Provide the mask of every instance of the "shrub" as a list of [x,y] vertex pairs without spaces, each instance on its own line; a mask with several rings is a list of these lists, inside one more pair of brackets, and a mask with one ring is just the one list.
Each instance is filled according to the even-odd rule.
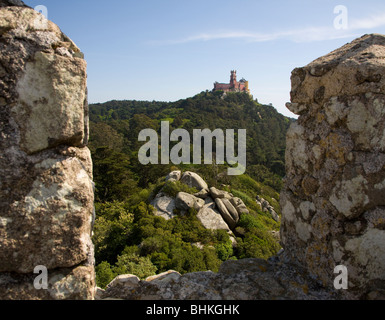
[[96,283],[100,288],[104,288],[115,278],[117,274],[111,269],[111,265],[108,262],[104,261],[95,267],[96,277]]
[[155,274],[157,270],[156,266],[153,265],[151,261],[148,257],[141,257],[136,254],[129,253],[127,254],[123,254],[118,256],[118,260],[113,270],[116,274],[132,274],[137,276],[141,279],[144,279]]
[[242,214],[238,223],[239,226],[247,229],[250,230],[254,228],[263,229],[265,229],[265,227],[257,218],[250,214]]
[[233,250],[231,242],[230,243],[220,243],[215,245],[216,252],[218,257],[220,260],[225,261],[229,259],[233,254]]
[[172,197],[176,197],[179,192],[183,192],[191,194],[197,193],[199,191],[195,188],[192,188],[183,183],[179,181],[167,181],[164,186],[162,190],[162,192]]
[[134,217],[131,213],[129,213],[124,204],[120,202],[112,202],[110,203],[96,203],[96,218],[93,232],[94,234],[92,239],[95,246],[95,251],[96,263],[103,261],[107,261],[114,264],[117,255],[122,251],[126,243],[131,235]]
[[237,256],[239,259],[250,258],[256,258],[267,259],[272,256],[276,254],[280,248],[280,246],[274,238],[266,231],[258,229],[253,229],[249,232],[244,237],[243,241],[238,242],[237,248]]

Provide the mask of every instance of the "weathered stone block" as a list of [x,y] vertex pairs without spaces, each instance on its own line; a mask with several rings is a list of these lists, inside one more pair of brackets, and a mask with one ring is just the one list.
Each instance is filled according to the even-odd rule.
[[[88,140],[88,111],[86,81],[86,63],[81,52],[71,40],[60,31],[59,27],[31,8],[16,0],[0,0],[0,128],[0,295],[0,299],[93,299],[95,284],[93,249],[91,237],[94,209],[91,154],[85,145]],[[44,266],[48,271],[49,288],[38,290],[33,286],[33,280],[37,275],[33,273],[35,266]]]
[[341,264],[347,266],[349,274],[349,294],[359,298],[378,295],[370,293],[384,290],[385,270],[383,251],[384,237],[383,224],[372,223],[373,216],[370,212],[379,212],[385,205],[384,189],[385,173],[384,166],[385,116],[385,80],[383,76],[385,69],[385,36],[376,34],[363,36],[302,68],[294,69],[292,76],[292,104],[287,105],[301,116],[292,124],[287,135],[286,165],[287,175],[281,197],[282,214],[281,239],[287,256],[305,266],[309,271],[320,278],[326,286],[333,287],[334,267]]
[[[56,151],[47,151],[35,156],[28,162],[29,170],[28,177],[21,178],[25,181],[24,188],[17,191],[19,197],[4,207],[1,216],[3,222],[0,227],[0,272],[32,272],[35,266],[44,265],[49,269],[74,266],[87,259],[92,244],[90,239],[93,207],[93,183],[89,174],[92,170],[92,167],[75,154],[84,152],[84,150],[79,152],[76,148],[71,148],[72,155],[61,155]],[[65,148],[63,152],[69,152]],[[90,155],[88,151],[88,159]]]
[[84,138],[84,102],[86,98],[86,64],[83,59],[63,57],[54,53],[50,54],[38,51],[33,57],[31,62],[26,63],[23,75],[18,80],[16,90],[19,97],[17,103],[12,109],[13,117],[20,129],[21,143],[21,148],[29,154],[62,144],[80,146]]

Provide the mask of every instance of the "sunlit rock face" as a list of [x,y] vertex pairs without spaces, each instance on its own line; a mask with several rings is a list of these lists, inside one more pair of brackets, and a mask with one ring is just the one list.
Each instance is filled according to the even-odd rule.
[[[93,215],[93,190],[91,154],[86,146],[88,138],[88,112],[86,82],[86,63],[80,50],[56,25],[20,1],[0,1],[0,197],[0,299],[92,299],[94,294],[93,246],[91,240],[91,230]],[[34,287],[34,278],[38,275],[33,273],[36,266],[44,266],[48,271],[48,288],[39,290]]]
[[333,272],[336,265],[344,265],[348,268],[349,282],[349,294],[362,298],[375,298],[384,295],[385,265],[385,78],[385,36],[374,34],[361,37],[302,68],[295,69],[292,74],[291,103],[286,106],[299,116],[298,121],[292,124],[287,135],[286,165],[287,173],[284,189],[281,195],[282,217],[281,239],[287,256],[303,265],[312,273],[320,278],[326,286],[333,286],[333,281],[336,276]]

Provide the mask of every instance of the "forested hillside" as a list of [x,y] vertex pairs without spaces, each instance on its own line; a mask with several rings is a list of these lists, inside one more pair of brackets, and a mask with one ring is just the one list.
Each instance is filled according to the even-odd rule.
[[[97,278],[98,284],[104,287],[116,274],[133,273],[143,278],[150,275],[172,269],[182,273],[205,270],[216,271],[223,260],[251,257],[267,258],[275,253],[281,247],[270,231],[279,231],[279,224],[256,203],[255,199],[260,195],[269,202],[276,212],[280,212],[278,201],[284,173],[285,136],[290,120],[277,112],[272,106],[262,105],[243,93],[203,92],[193,97],[175,102],[137,101],[115,101],[90,105],[90,147],[93,159],[97,217],[95,223],[94,236]],[[194,165],[190,164],[172,165],[141,165],[138,160],[138,150],[145,143],[137,141],[141,129],[151,128],[160,133],[160,121],[169,121],[171,131],[177,128],[185,128],[191,135],[193,129],[247,129],[247,172],[240,176],[227,176],[227,165]],[[168,220],[155,216],[150,202],[165,185],[165,177],[173,170],[192,171],[197,173],[210,185],[227,191],[243,200],[250,212],[241,218],[234,232],[238,245],[233,245],[227,233],[222,230],[208,230],[201,225],[194,212]],[[185,188],[178,184],[170,188]],[[176,192],[185,190],[171,190]]]

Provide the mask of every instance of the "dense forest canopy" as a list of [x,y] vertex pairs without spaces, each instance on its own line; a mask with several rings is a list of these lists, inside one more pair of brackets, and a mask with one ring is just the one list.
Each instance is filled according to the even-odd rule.
[[[281,179],[285,172],[284,162],[285,138],[290,119],[278,113],[275,108],[269,105],[262,105],[257,102],[249,95],[245,93],[229,93],[224,96],[222,92],[203,92],[191,98],[180,100],[175,102],[137,101],[111,101],[101,104],[93,104],[90,108],[90,116],[92,133],[91,138],[91,150],[98,146],[104,145],[115,151],[119,151],[135,157],[142,143],[137,141],[139,133],[142,129],[151,128],[160,131],[160,121],[169,121],[171,130],[178,128],[184,128],[192,135],[192,129],[236,129],[247,129],[247,174],[279,191]],[[144,186],[153,180],[142,177],[141,185]]]
[[[174,102],[140,101],[130,100],[101,103],[90,105],[90,147],[94,164],[94,174],[97,218],[95,224],[94,236],[97,278],[98,284],[104,287],[116,274],[131,273],[144,277],[171,269],[184,273],[205,270],[216,271],[223,260],[251,257],[268,258],[279,250],[279,245],[269,232],[273,230],[279,230],[279,223],[274,221],[255,204],[255,196],[262,195],[280,212],[278,200],[284,174],[285,136],[291,119],[279,114],[273,106],[260,104],[246,93],[206,92]],[[178,165],[141,165],[138,160],[138,152],[143,143],[138,141],[139,132],[144,129],[153,129],[160,134],[160,121],[169,121],[171,131],[177,128],[184,128],[192,135],[193,129],[240,129],[247,129],[247,161],[246,174],[239,176],[227,176],[227,165],[182,164]],[[196,218],[196,212],[167,221],[153,214],[150,201],[165,184],[164,178],[171,170],[193,171],[199,174],[209,185],[224,188],[243,200],[250,211],[250,215],[244,215],[237,227],[237,247],[233,247],[228,235],[221,231],[206,230]],[[194,243],[201,243],[199,249]]]

